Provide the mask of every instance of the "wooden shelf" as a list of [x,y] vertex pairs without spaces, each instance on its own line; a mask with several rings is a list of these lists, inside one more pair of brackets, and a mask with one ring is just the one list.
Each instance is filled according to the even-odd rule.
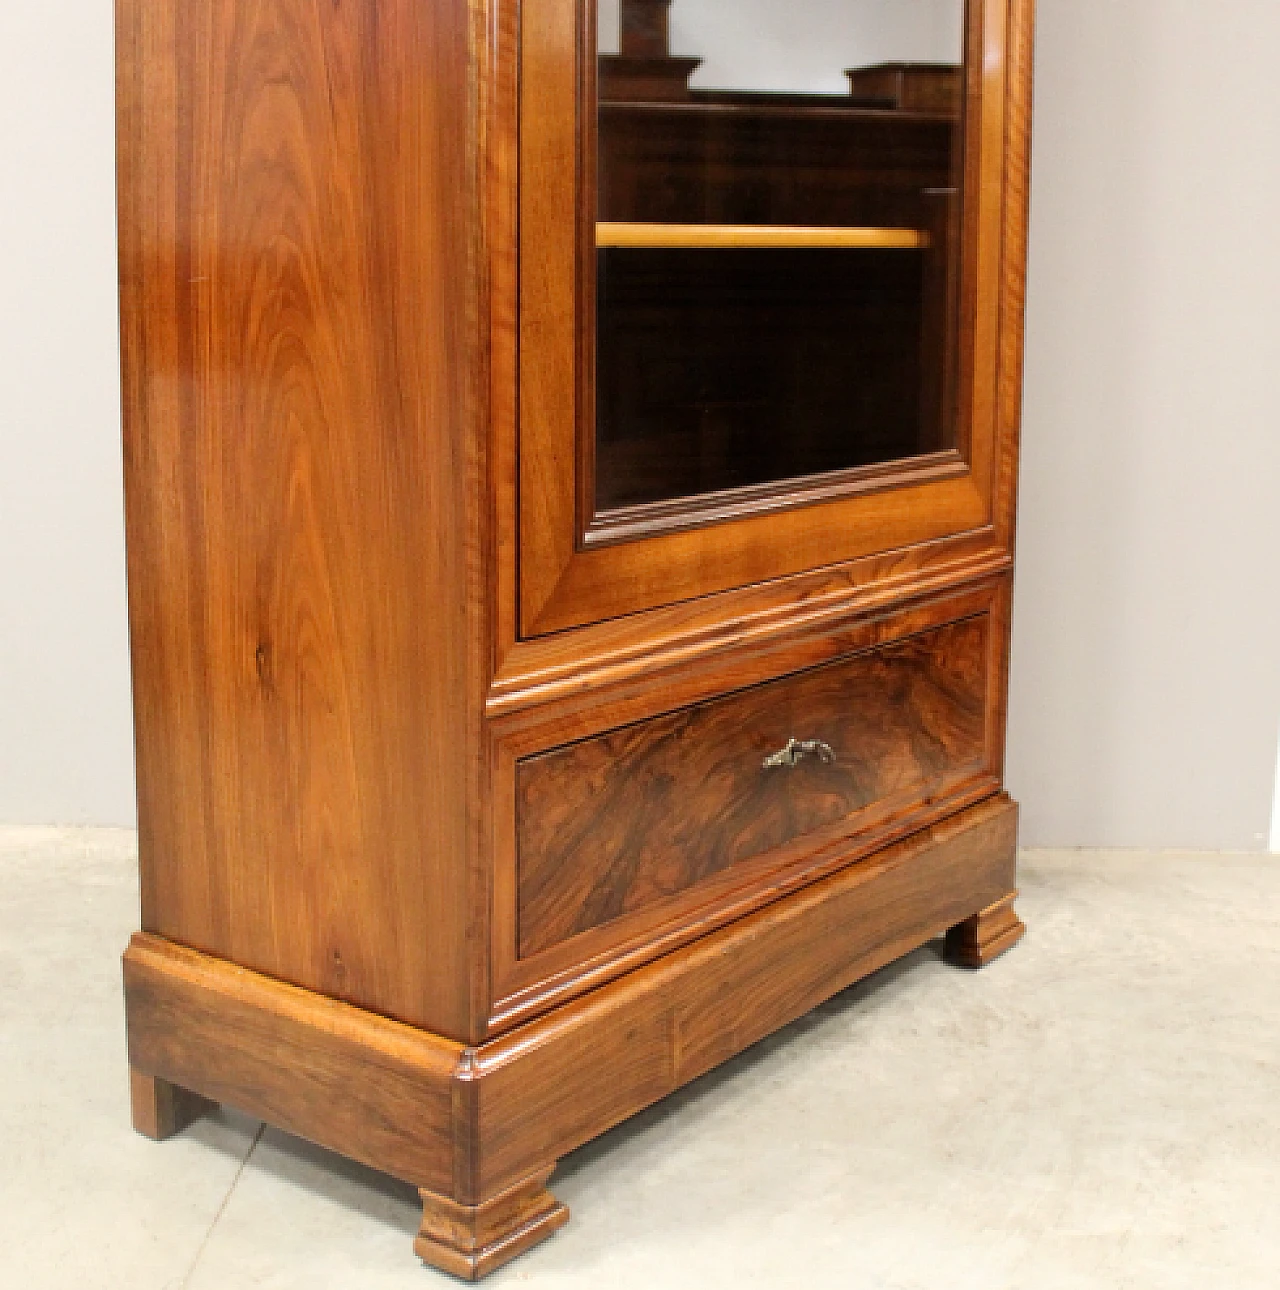
[[920,249],[930,244],[927,231],[906,228],[801,227],[760,225],[678,224],[601,222],[596,225],[597,248],[662,248],[677,249],[766,248]]

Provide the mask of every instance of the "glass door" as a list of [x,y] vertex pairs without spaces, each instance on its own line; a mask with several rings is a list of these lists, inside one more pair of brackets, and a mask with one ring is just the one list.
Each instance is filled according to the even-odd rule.
[[962,160],[963,0],[791,0],[785,7],[767,0],[622,0],[599,9],[596,108],[596,272],[594,490],[590,531],[643,523],[648,506],[650,525],[699,522],[705,497],[745,489],[803,500],[804,480],[841,471],[853,485],[859,472],[956,448],[954,322]]
[[999,299],[1006,71],[1002,53],[1007,9],[995,0],[567,0],[523,0],[521,15],[519,266],[519,511],[521,635],[538,635],[981,529],[991,521],[998,323],[978,302]]

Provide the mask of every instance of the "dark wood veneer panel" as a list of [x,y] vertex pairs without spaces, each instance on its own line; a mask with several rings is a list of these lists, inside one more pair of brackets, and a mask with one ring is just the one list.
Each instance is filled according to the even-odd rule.
[[[695,886],[719,873],[842,820],[851,821],[886,799],[920,801],[984,762],[990,622],[985,616],[957,622],[886,647],[527,759],[517,767],[518,943],[522,959]],[[811,755],[792,768],[765,768],[763,761],[793,738],[824,741],[836,756],[830,763]]]

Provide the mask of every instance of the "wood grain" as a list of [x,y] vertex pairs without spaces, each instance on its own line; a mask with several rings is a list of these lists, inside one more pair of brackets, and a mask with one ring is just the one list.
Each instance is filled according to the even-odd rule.
[[[491,937],[493,998],[489,1034],[496,1034],[636,968],[805,885],[845,867],[996,792],[1000,787],[1010,581],[1003,578],[899,609],[837,621],[821,616],[809,632],[760,640],[747,633],[737,649],[720,653],[713,669],[655,660],[652,669],[575,692],[564,692],[545,703],[510,713],[494,726],[501,735],[493,772],[494,876]],[[923,797],[911,790],[887,798],[866,813],[808,833],[790,843],[707,876],[698,884],[525,959],[518,958],[518,893],[516,767],[520,761],[736,692],[974,618],[991,618],[986,686],[986,753],[982,761]]]
[[597,219],[609,221],[704,225],[782,225],[919,229],[926,191],[949,183],[956,123],[952,118],[863,110],[855,102],[826,95],[698,95],[688,104],[600,103],[597,122],[598,190]]
[[[990,465],[997,482],[992,523],[957,534],[850,559],[831,548],[830,529],[821,530],[823,567],[650,609],[572,631],[521,640],[516,612],[518,532],[515,386],[518,378],[514,329],[498,319],[493,330],[495,350],[505,365],[494,371],[502,414],[493,421],[496,461],[494,509],[503,538],[497,571],[501,587],[496,677],[487,704],[492,715],[531,708],[598,684],[620,684],[649,670],[654,657],[676,669],[713,667],[751,642],[763,643],[826,621],[839,622],[847,612],[874,611],[888,603],[905,603],[947,585],[956,585],[1011,566],[1020,396],[1031,92],[1033,0],[1011,0],[1008,6],[973,4],[976,30],[970,41],[967,89],[970,121],[983,112],[990,119],[980,148],[972,137],[967,148],[970,173],[984,175],[984,187],[1004,213],[1002,277],[979,296],[969,290],[963,303],[966,318],[978,310],[997,317],[1000,349],[999,447]],[[515,263],[514,159],[508,156],[507,183],[497,184],[494,202],[506,240],[495,251],[495,264],[504,271]],[[501,139],[514,143],[516,35],[510,34],[503,63],[509,118]],[[703,548],[698,544],[670,553],[686,567],[707,568]],[[501,297],[513,310],[518,288],[512,283]],[[765,527],[772,539],[786,547],[785,533]],[[989,398],[978,410],[996,420]]]
[[946,539],[905,552],[895,551],[689,602],[682,602],[625,619],[607,621],[569,633],[522,641],[506,638],[484,708],[491,719],[510,718],[540,709],[653,681],[666,682],[714,676],[722,669],[738,671],[738,658],[787,654],[788,645],[799,639],[812,642],[827,660],[841,652],[837,644],[824,649],[822,641],[839,639],[848,624],[859,619],[874,621],[893,608],[919,605],[951,591],[959,595],[1007,574],[1013,566],[1009,552],[993,546],[993,529],[985,528],[959,538]]
[[968,968],[982,968],[1019,942],[1027,930],[1012,907],[1017,893],[1012,893],[947,931],[945,952],[949,961]]
[[546,1189],[552,1170],[546,1167],[481,1205],[463,1205],[425,1189],[419,1189],[424,1208],[422,1225],[414,1249],[427,1262],[467,1281],[479,1280],[554,1233],[569,1220],[569,1210]]
[[463,1050],[460,1045],[142,933],[134,937],[124,959],[129,1058],[133,1071],[194,1091],[419,1186],[456,1195],[455,1125],[451,1081]]
[[[876,804],[931,798],[984,764],[989,621],[975,618],[914,637],[908,641],[525,760],[517,766],[518,902],[519,953],[523,958],[700,884],[713,875],[838,822],[852,832]],[[794,738],[821,742],[833,760],[811,756],[790,768],[765,768],[762,761]]]
[[[127,503],[145,928],[125,957],[131,1076],[137,1126],[159,1138],[211,1101],[225,1102],[406,1180],[425,1192],[421,1252],[476,1276],[564,1221],[545,1181],[556,1158],[944,929],[979,960],[1021,933],[1012,909],[1016,810],[1001,795],[1025,257],[1032,0],[971,0],[966,89],[966,187],[984,196],[967,223],[959,334],[964,467],[859,480],[859,496],[759,495],[742,513],[706,514],[690,530],[586,537],[575,440],[537,420],[585,399],[575,348],[592,303],[578,260],[594,251],[595,218],[572,185],[595,183],[574,116],[595,90],[594,42],[571,0],[376,0],[118,0],[120,218]],[[958,692],[984,695],[981,727],[953,727],[984,749],[973,774],[898,816],[848,837],[845,815],[630,912],[518,961],[517,762],[634,727],[978,616],[987,624],[984,661]],[[858,800],[845,780],[806,793],[797,823]]]
[[477,140],[467,120],[470,14],[465,0],[338,5],[309,0],[121,0],[119,11],[121,231],[126,473],[144,927],[308,987],[458,1036],[471,1033],[469,873],[455,861],[467,844],[467,803],[479,724],[462,701],[483,691],[459,620],[436,610],[457,603],[484,625],[484,598],[467,596],[471,481],[462,456],[472,405],[475,235],[472,207]]
[[862,977],[926,942],[1012,889],[1018,812],[1006,797],[997,797],[882,851],[871,861],[856,865],[743,919],[477,1050],[469,1077],[475,1089],[479,1190],[488,1192],[515,1181],[694,1079]]
[[158,1142],[175,1135],[213,1109],[215,1104],[208,1100],[164,1080],[143,1074],[130,1068],[130,1086],[132,1121],[134,1129],[144,1136]]
[[[966,171],[963,316],[981,320],[957,389],[968,475],[835,499],[798,496],[791,510],[749,514],[636,542],[583,545],[582,499],[560,465],[578,457],[580,439],[590,435],[590,403],[578,360],[587,352],[592,270],[582,257],[583,238],[571,236],[565,211],[595,223],[589,194],[582,186],[592,171],[594,103],[584,103],[576,69],[572,7],[559,0],[529,0],[522,8],[521,254],[519,383],[519,637],[528,638],[667,606],[676,598],[699,597],[894,548],[910,548],[991,524],[998,423],[993,395],[998,363],[998,327],[990,318],[1000,293],[1005,119],[1004,11],[997,3],[970,5],[972,34],[966,121]],[[652,112],[703,111],[703,105],[653,105]],[[683,572],[676,585],[669,574],[676,567]]]
[[904,228],[837,228],[766,225],[676,224],[621,222],[598,222],[596,226],[596,245],[600,248],[676,248],[693,249],[736,248],[778,248],[917,249],[928,245],[928,234],[923,230]]
[[493,1211],[513,1190],[537,1208],[553,1161],[807,1011],[836,992],[1002,898],[1013,879],[1017,808],[999,796],[882,851],[873,861],[843,871],[497,1040],[468,1049],[145,934],[135,937],[124,959],[131,1062],[137,1071],[180,1084],[424,1188],[428,1237],[445,1221],[478,1222],[456,1209]]
[[1008,37],[1008,128],[1005,145],[1004,250],[1000,299],[1000,356],[999,385],[1000,450],[995,517],[997,538],[1012,553],[1015,547],[1018,469],[1022,411],[1028,230],[1030,211],[1031,137],[1034,82],[1034,40],[1035,0],[1011,0]]
[[[959,232],[937,217],[935,194],[950,185],[959,141],[954,120],[858,109],[854,101],[829,96],[698,94],[690,104],[602,103],[599,110],[596,244],[614,248],[596,259],[595,326],[589,292],[580,302],[580,474],[595,487],[580,499],[586,547],[622,535],[610,512],[661,501],[642,526],[630,515],[627,536],[645,536],[835,500],[871,490],[843,469],[877,461],[903,463],[954,442],[954,410],[939,395],[954,364],[954,345],[934,344],[925,365],[921,338],[946,339],[947,283]],[[928,256],[865,254],[881,243],[902,250],[930,243]],[[771,247],[770,255],[688,256],[689,248],[750,251]],[[762,479],[777,482],[767,500],[755,491]],[[897,489],[926,482],[920,475],[895,479]]]
[[636,58],[663,59],[670,55],[669,23],[671,0],[621,0],[619,19],[619,46],[621,55]]
[[883,101],[896,110],[928,113],[933,112],[959,115],[963,100],[963,70],[951,65],[901,62],[888,62],[869,66],[848,69],[851,92],[856,97]]

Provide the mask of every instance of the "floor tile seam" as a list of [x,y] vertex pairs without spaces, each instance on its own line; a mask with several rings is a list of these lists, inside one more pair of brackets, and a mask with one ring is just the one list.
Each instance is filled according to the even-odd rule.
[[195,1274],[216,1229],[225,1213],[254,1153],[264,1134],[266,1125],[260,1122],[254,1137],[208,1227],[179,1285],[179,1290],[186,1290]]

